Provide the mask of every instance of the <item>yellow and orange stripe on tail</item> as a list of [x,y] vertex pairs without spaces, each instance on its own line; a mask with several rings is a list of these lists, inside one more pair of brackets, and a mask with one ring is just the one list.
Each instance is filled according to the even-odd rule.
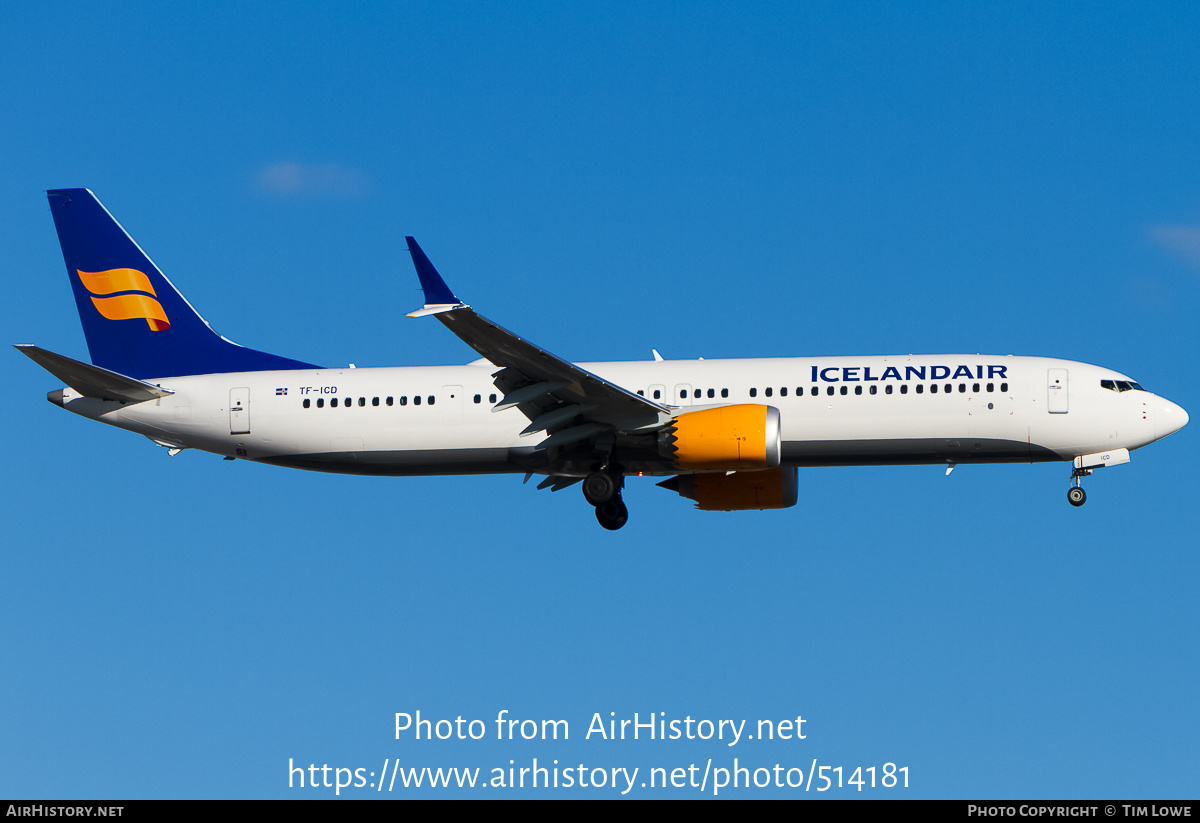
[[118,292],[144,292],[104,297],[91,296],[92,302],[102,316],[111,320],[144,319],[152,331],[161,331],[170,327],[170,323],[162,306],[156,298],[156,294],[149,279],[143,272],[129,268],[117,268],[98,272],[88,272],[77,270],[81,282],[92,295],[111,295]]

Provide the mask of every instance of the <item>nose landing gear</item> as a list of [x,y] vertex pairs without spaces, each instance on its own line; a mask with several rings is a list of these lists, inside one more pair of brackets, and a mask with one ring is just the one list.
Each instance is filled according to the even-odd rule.
[[1072,484],[1067,493],[1068,501],[1072,506],[1077,507],[1083,506],[1086,501],[1086,494],[1081,485],[1081,478],[1085,476],[1090,476],[1092,472],[1090,469],[1085,469],[1077,468],[1073,470],[1071,478]]

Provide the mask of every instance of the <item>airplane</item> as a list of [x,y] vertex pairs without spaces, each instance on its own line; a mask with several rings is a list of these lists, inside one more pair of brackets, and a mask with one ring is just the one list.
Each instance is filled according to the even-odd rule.
[[215,332],[88,189],[54,189],[46,192],[90,354],[90,364],[31,345],[16,347],[67,386],[47,393],[48,400],[76,414],[143,435],[173,455],[190,448],[243,460],[316,471],[389,476],[515,473],[544,476],[538,486],[556,491],[578,483],[604,529],[619,530],[629,519],[622,493],[627,476],[666,477],[659,485],[710,511],[791,508],[798,500],[798,467],[930,464],[945,466],[948,475],[957,464],[1072,462],[1068,501],[1078,507],[1087,500],[1080,481],[1097,469],[1129,462],[1129,453],[1179,430],[1189,421],[1186,411],[1122,374],[1086,363],[1038,357],[954,354],[699,360],[626,362],[570,363],[478,315],[451,290],[413,237],[405,238],[426,302],[409,317],[434,316],[481,356],[467,365],[382,368],[324,367],[239,346]]

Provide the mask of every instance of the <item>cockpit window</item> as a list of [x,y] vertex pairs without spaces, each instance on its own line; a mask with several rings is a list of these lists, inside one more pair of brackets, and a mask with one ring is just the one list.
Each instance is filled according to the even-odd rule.
[[1147,391],[1139,384],[1132,381],[1101,380],[1100,383],[1102,388],[1118,392],[1123,392],[1132,390]]

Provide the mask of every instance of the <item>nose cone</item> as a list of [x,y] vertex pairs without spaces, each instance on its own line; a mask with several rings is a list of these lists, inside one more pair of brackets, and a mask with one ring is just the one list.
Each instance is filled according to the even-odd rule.
[[1155,417],[1158,437],[1164,437],[1181,429],[1188,423],[1189,417],[1186,411],[1178,405],[1169,401],[1162,400],[1161,405]]

